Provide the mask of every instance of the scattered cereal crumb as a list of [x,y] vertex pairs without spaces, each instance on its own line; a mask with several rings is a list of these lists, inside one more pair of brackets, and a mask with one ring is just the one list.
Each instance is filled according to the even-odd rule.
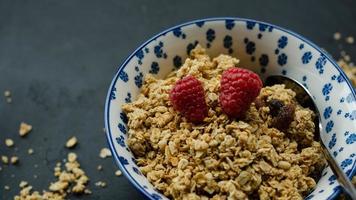
[[21,181],[19,185],[20,188],[23,188],[27,186],[28,184],[29,183],[25,181]]
[[102,181],[99,181],[95,183],[96,186],[101,187],[103,188],[107,186],[106,182]]
[[97,168],[98,171],[102,171],[103,169],[102,165],[98,165]]
[[74,136],[72,137],[71,138],[67,140],[66,145],[67,148],[72,148],[76,146],[77,142],[77,138]]
[[10,190],[10,186],[6,185],[4,187],[5,190]]
[[18,163],[19,159],[17,156],[12,156],[10,160],[12,162],[10,163],[14,165]]
[[7,103],[11,104],[12,102],[12,98],[11,97],[7,97],[6,100]]
[[102,148],[99,155],[102,159],[103,158],[110,157],[111,155],[111,151],[107,148]]
[[28,149],[28,154],[31,155],[34,153],[34,150],[31,148]]
[[68,161],[71,163],[77,160],[77,155],[74,153],[72,152],[68,154]]
[[123,173],[119,170],[115,171],[115,173],[116,176],[121,176],[122,174]]
[[84,192],[84,194],[92,194],[92,191],[88,189],[85,189]]
[[21,122],[19,130],[19,135],[22,137],[26,136],[32,129],[32,126],[24,122]]
[[335,32],[333,36],[334,38],[334,40],[340,40],[341,38],[341,33],[339,32]]
[[353,44],[354,42],[354,38],[351,36],[347,36],[349,37],[346,37],[345,41],[349,44]]
[[38,177],[38,175],[34,174],[33,177],[35,179],[39,178]]
[[13,140],[8,138],[8,139],[5,140],[5,143],[7,147],[11,147],[14,146],[14,141]]
[[3,155],[2,154],[1,159],[4,164],[8,164],[9,162],[9,158],[7,156]]
[[5,90],[4,93],[5,98],[6,97],[10,97],[11,96],[11,92],[9,90]]

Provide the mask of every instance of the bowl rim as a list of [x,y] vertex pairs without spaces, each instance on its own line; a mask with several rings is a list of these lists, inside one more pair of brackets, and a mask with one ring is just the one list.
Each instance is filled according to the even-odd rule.
[[[110,101],[110,94],[114,85],[116,84],[120,72],[126,67],[128,63],[135,55],[139,51],[143,48],[148,44],[157,39],[157,38],[170,32],[177,28],[181,28],[187,26],[200,22],[223,21],[230,20],[242,22],[249,22],[260,23],[265,24],[274,28],[278,30],[289,34],[299,39],[312,47],[319,52],[324,54],[328,61],[338,70],[350,89],[355,100],[356,98],[356,90],[352,85],[348,78],[344,72],[337,64],[334,60],[326,51],[322,49],[312,42],[299,34],[292,31],[288,29],[269,23],[262,21],[247,18],[233,17],[214,17],[210,18],[205,18],[193,20],[179,24],[175,26],[169,27],[150,38],[144,42],[130,54],[118,68],[108,90],[107,95],[105,102],[104,118],[106,134],[107,142],[111,151],[115,161],[119,168],[123,173],[128,180],[134,185],[136,189],[148,199],[155,200],[150,193],[145,190],[127,171],[125,167],[123,167],[119,160],[119,154],[115,150],[114,143],[110,129],[110,119],[109,115],[111,99]],[[333,199],[338,196],[341,191],[341,187],[339,185],[327,199]],[[351,172],[348,177],[351,178],[355,174],[356,170],[356,160],[351,168]]]

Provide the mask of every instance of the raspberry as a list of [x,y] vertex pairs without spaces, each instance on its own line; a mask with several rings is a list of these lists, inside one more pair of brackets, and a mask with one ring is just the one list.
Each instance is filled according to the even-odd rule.
[[245,112],[247,111],[250,105],[255,99],[258,95],[262,87],[262,82],[258,75],[251,71],[246,69],[239,68],[233,67],[223,72],[221,80],[219,100],[223,111],[230,117],[239,118],[243,117]]
[[204,118],[208,115],[208,108],[205,99],[205,95],[203,87],[200,81],[194,77],[189,75],[178,81],[176,83],[170,92],[170,100],[172,104],[174,109],[178,111],[185,117],[190,121],[196,123],[202,122]]

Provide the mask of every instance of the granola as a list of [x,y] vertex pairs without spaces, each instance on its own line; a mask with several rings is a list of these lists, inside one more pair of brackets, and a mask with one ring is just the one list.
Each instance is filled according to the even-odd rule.
[[[317,184],[315,176],[323,167],[325,163],[321,150],[320,144],[314,140],[314,133],[315,125],[313,121],[315,114],[310,109],[301,107],[295,99],[295,92],[282,85],[277,85],[262,88],[256,102],[252,103],[244,119],[236,120],[228,118],[222,111],[218,101],[220,80],[223,71],[238,64],[239,60],[227,55],[221,55],[212,59],[206,54],[205,50],[198,45],[191,53],[191,57],[187,59],[181,68],[172,72],[164,79],[157,79],[151,75],[147,75],[141,92],[135,102],[126,104],[122,107],[128,118],[128,145],[136,157],[137,163],[141,171],[154,186],[165,195],[172,199],[266,199],[301,199]],[[191,75],[202,81],[206,96],[206,101],[209,107],[209,113],[202,124],[193,124],[189,122],[172,108],[169,99],[169,92],[175,82],[187,75]],[[269,103],[274,100],[278,100],[284,105],[293,106],[292,119],[289,126],[283,131],[273,127],[275,119],[271,114]]]

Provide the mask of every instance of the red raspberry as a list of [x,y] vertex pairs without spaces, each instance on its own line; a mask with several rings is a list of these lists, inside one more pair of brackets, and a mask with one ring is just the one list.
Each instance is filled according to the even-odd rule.
[[202,122],[205,117],[207,116],[208,112],[208,108],[205,100],[205,96],[203,87],[200,81],[194,77],[189,75],[182,79],[176,82],[176,83],[170,92],[170,100],[175,110],[179,111],[180,113],[190,121],[195,123]]
[[221,80],[220,92],[219,99],[222,110],[230,117],[242,118],[244,114],[248,109],[250,105],[258,95],[262,87],[262,82],[258,75],[251,71],[246,69],[239,68],[233,67],[223,72]]

